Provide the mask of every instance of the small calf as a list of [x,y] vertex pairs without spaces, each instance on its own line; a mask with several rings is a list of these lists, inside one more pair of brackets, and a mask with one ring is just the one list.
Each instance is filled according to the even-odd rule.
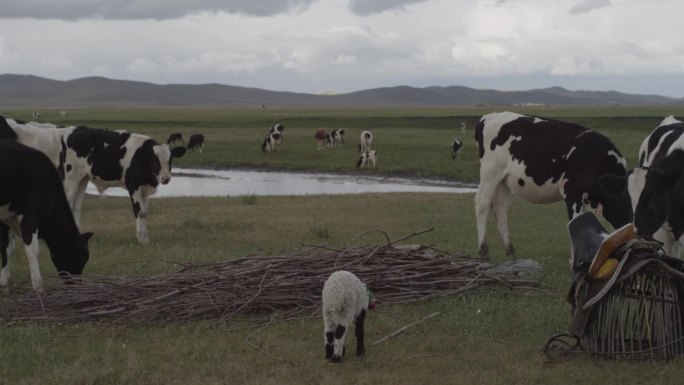
[[452,152],[452,159],[460,158],[460,153],[462,146],[462,139],[459,137],[454,137],[451,144]]
[[344,140],[345,131],[344,129],[340,128],[335,128],[328,136],[327,141],[331,148],[339,147],[346,142]]
[[321,150],[325,148],[325,145],[328,141],[329,133],[328,135],[324,129],[319,129],[315,131],[314,138],[316,141],[318,150]]
[[174,133],[170,134],[167,140],[167,144],[171,145],[172,144],[179,144],[177,143],[183,144],[184,142],[183,138],[182,133],[178,132],[176,133]]
[[194,134],[189,137],[187,148],[187,149],[202,153],[204,145],[204,136],[201,134]]
[[276,131],[268,134],[265,138],[262,144],[261,148],[263,152],[271,152],[275,151],[280,144],[282,140],[281,134]]
[[371,163],[374,168],[376,166],[377,154],[376,150],[372,150],[370,151],[362,152],[357,162],[356,168],[362,168],[368,164]]

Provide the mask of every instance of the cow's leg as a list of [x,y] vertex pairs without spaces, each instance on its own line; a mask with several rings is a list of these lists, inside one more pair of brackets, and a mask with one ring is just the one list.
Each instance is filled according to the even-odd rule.
[[[78,228],[81,229],[81,224],[80,220],[81,216],[82,206],[86,192],[88,182],[88,178],[84,178],[77,184],[77,188],[73,207],[72,212]],[[100,193],[100,197],[104,197],[104,190],[100,191],[98,187],[98,192]]]
[[33,289],[39,291],[43,291],[43,283],[39,267],[39,245],[38,234],[36,230],[31,236],[30,242],[28,243],[25,241],[25,251],[28,261],[29,265],[32,284]]
[[514,258],[515,254],[514,248],[509,236],[508,221],[507,213],[511,200],[511,190],[503,182],[498,184],[494,197],[492,208],[497,227],[505,247],[505,253],[507,257]]
[[11,275],[9,265],[9,259],[13,253],[15,245],[14,235],[9,226],[4,223],[0,223],[0,257],[1,261],[0,276],[0,289],[6,293],[9,291],[9,282]]
[[87,178],[79,179],[72,177],[70,178],[68,174],[64,181],[64,188],[67,199],[77,225],[80,229],[81,206],[84,198],[88,180]]
[[32,219],[35,216],[28,214],[23,215],[20,225],[22,240],[24,244],[25,252],[28,261],[33,289],[39,291],[43,291],[43,283],[39,267],[39,248],[38,231],[36,221]]
[[482,258],[489,258],[488,247],[486,240],[486,230],[489,211],[492,205],[500,180],[496,180],[496,182],[487,182],[487,173],[481,172],[480,183],[478,190],[475,196],[475,209],[478,239],[478,255]]
[[130,196],[133,208],[133,212],[136,219],[136,235],[139,243],[144,244],[149,244],[149,239],[147,234],[146,221],[146,217],[148,209],[148,197],[142,193],[142,188],[139,188]]

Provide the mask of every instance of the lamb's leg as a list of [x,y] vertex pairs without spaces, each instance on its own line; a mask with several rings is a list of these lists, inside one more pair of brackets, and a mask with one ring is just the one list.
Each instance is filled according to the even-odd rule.
[[325,353],[325,359],[331,359],[333,355],[334,345],[334,325],[330,321],[328,315],[324,311],[324,331]]
[[364,322],[366,314],[366,310],[364,308],[359,315],[356,320],[355,331],[357,343],[357,356],[361,356],[365,354],[364,333]]
[[347,326],[340,324],[335,328],[334,339],[334,350],[333,355],[331,359],[332,362],[337,363],[341,362],[342,358],[344,354],[344,349],[346,333]]

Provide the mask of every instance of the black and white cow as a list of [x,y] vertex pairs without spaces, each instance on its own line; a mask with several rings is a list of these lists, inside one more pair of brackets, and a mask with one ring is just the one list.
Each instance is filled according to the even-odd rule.
[[345,131],[344,129],[340,128],[336,128],[328,135],[326,139],[328,143],[331,148],[339,147],[345,143],[344,139]]
[[148,210],[148,198],[155,193],[159,184],[168,184],[171,178],[171,167],[173,158],[182,157],[186,152],[186,147],[176,147],[171,150],[167,144],[159,144],[150,137],[138,134],[83,127],[69,127],[63,128],[40,126],[7,119],[9,125],[18,137],[19,142],[39,150],[46,154],[58,170],[63,180],[65,193],[77,224],[80,228],[81,209],[88,181],[92,182],[100,192],[112,187],[123,187],[128,191],[136,220],[137,238],[139,242],[145,244],[149,242],[146,225],[146,217]]
[[645,237],[650,237],[663,242],[663,249],[668,256],[680,257],[684,246],[684,123],[671,116],[664,119],[656,129],[646,137],[640,148],[639,155],[639,166],[630,172],[628,185],[634,211],[634,225],[638,234]]
[[280,144],[282,139],[281,135],[277,132],[273,132],[266,135],[262,144],[261,148],[263,152],[271,152],[275,151]]
[[480,183],[475,199],[475,207],[478,236],[478,254],[482,257],[488,257],[488,247],[485,239],[487,217],[491,207],[493,213],[508,256],[514,256],[514,247],[509,238],[507,214],[511,194],[531,203],[547,203],[565,200],[569,219],[583,212],[590,211],[604,217],[616,228],[630,222],[632,211],[626,185],[626,161],[608,138],[596,132],[575,124],[506,112],[489,114],[482,117],[476,127],[475,136],[479,151],[480,165]]
[[189,137],[188,142],[187,149],[201,153],[203,152],[204,144],[204,136],[201,134],[194,134]]
[[454,137],[451,144],[452,154],[452,159],[460,158],[460,153],[462,146],[462,139],[459,137]]
[[[20,235],[29,264],[32,286],[35,290],[42,290],[43,284],[39,266],[39,238],[44,240],[49,249],[53,263],[62,276],[80,275],[89,258],[88,241],[92,233],[80,234],[66,198],[59,174],[47,156],[39,151],[11,140],[0,139],[0,207],[0,252],[2,264],[0,272],[0,288],[7,292],[10,278],[9,259],[15,247],[14,233]],[[0,137],[8,138],[4,131]]]

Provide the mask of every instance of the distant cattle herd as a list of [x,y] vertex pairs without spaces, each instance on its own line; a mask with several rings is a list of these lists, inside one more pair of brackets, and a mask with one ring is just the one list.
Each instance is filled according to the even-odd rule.
[[[475,210],[478,255],[486,259],[490,252],[486,238],[488,214],[492,211],[507,255],[513,257],[515,253],[508,226],[508,209],[512,195],[531,203],[564,202],[569,220],[585,212],[592,212],[617,228],[631,222],[639,235],[661,241],[668,255],[679,257],[684,247],[684,123],[668,116],[644,140],[639,151],[639,166],[628,171],[626,160],[609,138],[588,128],[572,123],[508,112],[483,115],[475,127],[475,143],[480,164],[480,183],[475,198]],[[32,123],[0,116],[0,253],[2,260],[0,287],[6,289],[9,283],[9,259],[15,247],[15,235],[21,240],[29,263],[33,288],[40,291],[42,284],[38,263],[38,239],[44,239],[56,268],[62,276],[80,275],[89,257],[88,241],[92,233],[81,233],[81,210],[87,183],[93,183],[101,192],[110,187],[123,187],[128,191],[135,219],[137,240],[144,245],[149,242],[146,222],[150,196],[155,193],[158,185],[170,183],[173,159],[183,157],[188,151],[203,152],[205,141],[203,134],[192,134],[187,139],[187,147],[182,132],[173,132],[164,144],[140,134],[79,126],[59,127],[49,123],[40,123],[40,114],[34,112]],[[363,352],[363,318],[369,302],[363,287],[354,276],[344,275],[349,287],[334,280],[327,282],[324,305],[340,300],[336,296],[357,296],[362,299],[344,315],[344,323],[356,322],[360,335],[359,355]],[[376,166],[378,151],[372,147],[374,139],[372,131],[362,130],[359,135],[356,167]],[[328,132],[320,127],[313,132],[317,150],[340,149],[345,145],[345,128],[336,128]],[[339,362],[344,341],[344,327],[338,339],[338,322],[326,318],[326,357]],[[284,125],[276,122],[266,133],[260,146],[263,153],[275,153],[284,145]],[[462,137],[453,137],[450,148],[452,159],[460,159],[463,148]],[[326,317],[338,317],[331,309]]]

